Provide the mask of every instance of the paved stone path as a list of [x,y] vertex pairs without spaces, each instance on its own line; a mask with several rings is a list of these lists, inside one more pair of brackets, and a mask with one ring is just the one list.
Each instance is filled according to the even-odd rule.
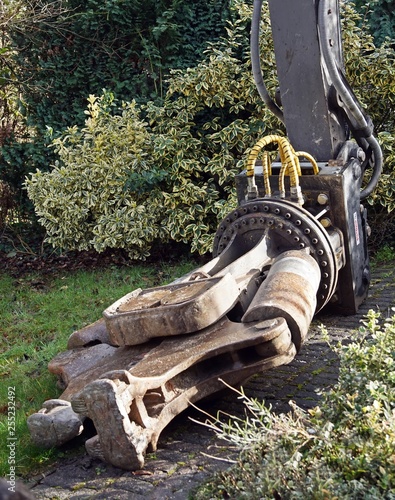
[[[148,456],[144,470],[133,473],[120,470],[88,457],[82,449],[71,457],[61,460],[39,477],[31,478],[30,486],[36,499],[108,500],[113,499],[123,500],[156,499],[186,500],[193,497],[193,490],[208,479],[214,472],[229,467],[229,462],[212,458],[208,455],[223,459],[230,460],[236,456],[235,451],[219,441],[210,430],[192,421],[191,418],[204,421],[206,416],[195,409],[191,408],[176,418],[162,434],[157,452]],[[292,363],[256,376],[246,384],[245,391],[248,396],[259,398],[272,405],[274,411],[285,412],[289,410],[288,401],[292,399],[302,408],[311,408],[319,402],[319,391],[334,384],[338,375],[337,357],[323,340],[318,327],[323,322],[332,340],[347,340],[351,331],[358,329],[361,319],[369,309],[380,309],[385,316],[395,304],[395,265],[373,268],[371,286],[368,299],[361,307],[357,315],[350,317],[327,315],[314,319],[309,334],[309,339]],[[243,415],[243,408],[235,394],[229,393],[201,407],[213,416],[220,410],[233,415]]]

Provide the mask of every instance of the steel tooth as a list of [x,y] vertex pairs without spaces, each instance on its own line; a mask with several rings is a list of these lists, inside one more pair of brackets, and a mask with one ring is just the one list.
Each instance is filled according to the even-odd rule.
[[69,350],[59,354],[49,362],[48,367],[50,372],[59,377],[59,384],[64,388],[68,386],[71,380],[80,374],[96,367],[102,361],[104,362],[116,352],[118,348],[105,344],[98,344],[87,348],[78,348]]
[[108,333],[104,318],[101,318],[95,322],[73,333],[69,338],[67,346],[68,349],[72,349],[80,347],[84,347],[101,343],[104,344],[110,344]]
[[[93,346],[82,349],[73,349],[59,354],[49,363],[49,371],[60,378],[64,391],[61,396],[64,400],[68,401],[87,384],[96,379],[100,378],[104,374],[116,370],[125,369],[129,370],[139,362],[153,349],[160,343],[155,340],[138,346],[113,348],[106,357],[102,358],[102,352],[97,349],[98,346]],[[90,363],[84,363],[85,359],[89,359]],[[64,381],[68,382],[64,386]]]
[[38,445],[47,448],[63,445],[63,444],[79,435],[83,432],[83,428],[84,416],[75,414],[69,402],[61,399],[54,399],[44,402],[43,407],[40,411],[29,416],[27,420],[27,424],[30,432],[34,438],[34,442]]
[[134,469],[141,468],[144,463],[144,455],[152,437],[152,430],[143,428],[129,419],[129,413],[133,398],[128,390],[129,384],[119,381],[107,379],[100,379],[92,382],[83,389],[77,398],[84,401],[89,416],[93,421],[98,434],[98,440],[96,444],[105,460],[115,466],[126,469]]

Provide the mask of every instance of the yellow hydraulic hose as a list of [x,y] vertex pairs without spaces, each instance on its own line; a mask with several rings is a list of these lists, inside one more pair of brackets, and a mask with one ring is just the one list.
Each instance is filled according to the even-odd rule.
[[262,148],[269,144],[273,142],[277,142],[282,137],[275,135],[268,135],[257,142],[253,147],[251,151],[247,160],[247,177],[254,177],[254,169],[257,158]]
[[[299,184],[299,178],[301,171],[298,158],[288,140],[284,137],[276,135],[268,135],[257,142],[252,149],[247,160],[247,170],[248,192],[252,197],[257,191],[255,180],[255,164],[259,154],[262,149],[269,144],[274,142],[278,144],[280,159],[282,164],[279,179],[279,188],[281,197],[285,197],[284,178],[286,174],[290,176],[291,193],[297,198],[299,203],[303,203],[303,199],[301,195]],[[269,179],[269,160],[267,156],[263,157],[263,170],[265,190],[267,195],[271,194]]]
[[263,172],[263,176],[265,192],[267,196],[271,196],[270,175],[271,177],[272,172],[271,168],[271,164],[268,152],[266,150],[263,154],[262,163]]
[[289,175],[290,179],[290,184],[291,188],[298,188],[299,184],[299,176],[301,175],[301,171],[299,161],[296,155],[294,150],[286,138],[281,137],[281,141],[279,141],[279,145],[280,157],[282,165],[280,170],[279,179],[279,187],[280,195],[283,199],[285,196],[285,174]]
[[303,157],[308,160],[312,164],[314,173],[316,176],[319,172],[319,169],[316,161],[313,157],[313,156],[308,153],[301,151],[299,151],[295,153],[297,157]]
[[273,135],[269,135],[259,140],[253,147],[248,157],[247,162],[246,174],[247,178],[247,185],[248,195],[246,196],[253,198],[257,196],[258,192],[255,181],[255,164],[259,154],[262,149],[267,145],[276,140],[278,136]]

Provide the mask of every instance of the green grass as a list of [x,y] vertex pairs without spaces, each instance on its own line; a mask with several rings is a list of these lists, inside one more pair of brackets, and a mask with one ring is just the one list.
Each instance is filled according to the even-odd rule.
[[60,452],[56,450],[44,450],[33,445],[28,432],[26,420],[29,415],[39,410],[45,400],[59,397],[61,391],[56,387],[56,379],[47,371],[47,364],[58,353],[66,350],[67,341],[72,332],[81,328],[100,318],[104,309],[125,294],[139,287],[144,288],[167,283],[198,266],[192,259],[172,265],[160,263],[154,266],[140,264],[129,267],[118,268],[111,266],[105,269],[49,275],[30,274],[18,279],[14,279],[6,274],[0,274],[0,441],[2,445],[0,449],[0,476],[6,476],[9,472],[7,440],[9,436],[8,419],[8,388],[15,386],[17,454],[17,475],[21,477],[58,456]]
[[374,266],[385,263],[390,263],[394,261],[395,259],[395,250],[392,246],[388,245],[384,245],[384,246],[377,250],[374,254],[372,258],[372,266]]

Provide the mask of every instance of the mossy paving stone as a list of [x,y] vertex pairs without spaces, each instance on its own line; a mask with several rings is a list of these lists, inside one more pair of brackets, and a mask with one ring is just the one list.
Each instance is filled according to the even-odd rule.
[[[36,499],[96,499],[160,499],[183,500],[198,486],[207,480],[214,472],[229,467],[229,462],[214,459],[207,455],[228,459],[235,458],[236,454],[226,443],[219,442],[210,430],[190,420],[192,418],[203,422],[207,417],[196,409],[190,408],[171,422],[160,438],[158,450],[147,458],[144,470],[133,473],[124,471],[90,458],[83,452],[78,456],[62,459],[38,477],[30,478],[29,484]],[[261,375],[257,375],[246,384],[245,391],[248,396],[259,398],[272,405],[274,411],[282,412],[290,410],[288,402],[292,400],[305,409],[315,406],[320,400],[319,391],[335,384],[338,374],[337,357],[321,337],[319,325],[324,324],[332,340],[346,341],[351,331],[359,329],[361,318],[371,309],[380,310],[386,316],[395,304],[395,266],[387,265],[373,267],[369,296],[356,315],[345,317],[328,314],[323,314],[313,320],[309,333],[309,339],[292,363]],[[224,392],[218,399],[199,405],[207,412],[215,416],[218,411],[240,416],[244,415],[244,409],[233,393]]]

